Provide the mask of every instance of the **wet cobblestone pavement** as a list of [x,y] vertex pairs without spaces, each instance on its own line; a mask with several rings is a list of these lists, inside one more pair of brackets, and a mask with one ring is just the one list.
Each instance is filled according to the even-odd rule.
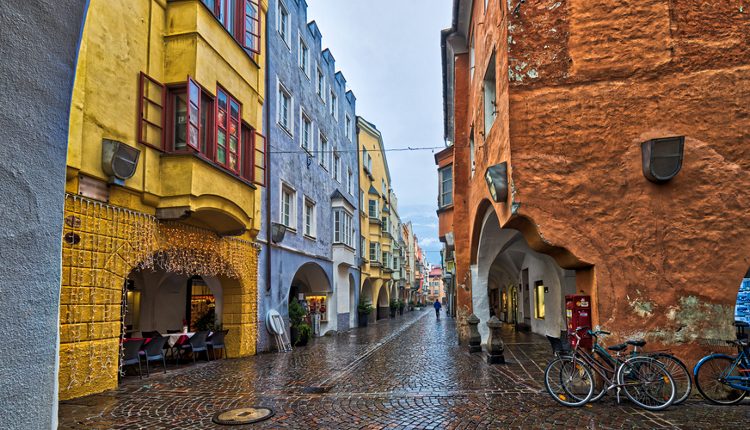
[[[159,373],[143,379],[127,378],[117,390],[60,403],[59,416],[61,429],[204,429],[234,428],[355,429],[499,429],[512,428],[535,429],[568,428],[613,429],[673,428],[696,429],[746,429],[750,420],[750,404],[731,407],[711,406],[697,399],[659,413],[647,412],[624,403],[617,405],[612,395],[589,407],[570,409],[559,406],[542,390],[543,370],[549,357],[549,348],[544,337],[505,331],[507,365],[487,365],[480,354],[469,355],[465,347],[458,346],[453,320],[445,318],[436,323],[432,311],[408,313],[396,319],[383,321],[370,327],[316,340],[306,347],[287,354],[263,354],[250,358],[213,361],[176,369],[171,365],[166,375]],[[213,424],[210,419],[216,411],[247,406],[265,406],[275,410],[275,416],[267,421],[251,425],[227,427]]]

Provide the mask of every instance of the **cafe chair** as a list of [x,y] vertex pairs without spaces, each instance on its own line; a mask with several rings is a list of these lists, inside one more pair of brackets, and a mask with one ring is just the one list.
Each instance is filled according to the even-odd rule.
[[[208,350],[206,343],[206,339],[209,332],[207,331],[199,331],[194,334],[189,340],[179,347],[180,355],[184,356],[187,352],[191,353],[194,363],[196,362],[196,354],[200,352],[205,352],[207,361],[210,361]],[[178,365],[179,363],[179,355],[178,357]]]
[[217,349],[221,349],[221,358],[224,358],[225,354],[225,347],[224,343],[225,337],[229,330],[224,330],[212,333],[207,339],[206,343],[208,347],[211,351],[213,355],[214,360],[216,359],[215,350]]
[[141,361],[139,353],[141,348],[144,343],[143,339],[132,340],[130,339],[125,339],[122,344],[123,352],[123,359],[122,364],[123,368],[126,366],[136,365],[137,363],[138,367],[139,379],[142,379]]
[[149,362],[162,360],[164,371],[166,374],[166,361],[164,347],[168,339],[169,338],[158,336],[151,339],[140,352],[140,356],[145,357],[147,376],[150,376],[149,366]]

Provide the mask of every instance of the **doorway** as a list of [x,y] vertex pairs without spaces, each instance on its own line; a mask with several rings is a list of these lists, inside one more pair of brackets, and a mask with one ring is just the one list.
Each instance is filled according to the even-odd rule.
[[521,278],[521,285],[523,297],[523,316],[524,314],[523,323],[525,327],[531,329],[531,315],[532,313],[530,297],[529,280],[529,270],[523,268]]

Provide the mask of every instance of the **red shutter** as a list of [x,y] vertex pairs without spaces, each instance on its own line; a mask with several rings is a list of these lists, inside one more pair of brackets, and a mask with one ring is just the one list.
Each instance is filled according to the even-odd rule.
[[139,78],[138,133],[137,131],[137,139],[139,143],[164,150],[165,134],[164,126],[166,118],[166,86],[141,71]]
[[266,165],[267,161],[266,156],[267,152],[266,137],[260,133],[256,131],[254,141],[254,165],[253,182],[257,185],[262,186],[266,186]]
[[199,150],[200,123],[201,95],[201,88],[192,78],[188,76],[187,97],[188,101],[187,112],[187,119],[186,123],[187,129],[186,139],[189,146],[196,150]]
[[242,8],[242,38],[241,43],[243,47],[255,53],[260,53],[260,46],[261,40],[260,36],[261,32],[260,25],[260,15],[261,11],[258,0],[239,0],[243,7]]

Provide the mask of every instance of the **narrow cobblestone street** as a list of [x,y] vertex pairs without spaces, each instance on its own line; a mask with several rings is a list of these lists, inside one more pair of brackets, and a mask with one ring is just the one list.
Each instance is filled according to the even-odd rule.
[[648,413],[624,403],[616,406],[613,395],[590,407],[568,410],[555,404],[542,389],[542,372],[549,354],[545,339],[539,336],[506,332],[508,365],[486,365],[481,354],[471,355],[457,344],[454,321],[446,318],[436,322],[432,311],[410,312],[394,320],[384,320],[372,326],[336,336],[317,339],[308,346],[287,354],[264,354],[244,359],[219,360],[176,369],[171,364],[167,374],[157,373],[141,380],[129,376],[118,390],[60,403],[60,429],[221,428],[210,421],[214,413],[224,409],[252,406],[271,407],[276,413],[271,419],[245,428],[353,428],[454,429],[541,428],[746,428],[750,415],[747,404],[731,407],[715,407],[696,399],[661,413]]

